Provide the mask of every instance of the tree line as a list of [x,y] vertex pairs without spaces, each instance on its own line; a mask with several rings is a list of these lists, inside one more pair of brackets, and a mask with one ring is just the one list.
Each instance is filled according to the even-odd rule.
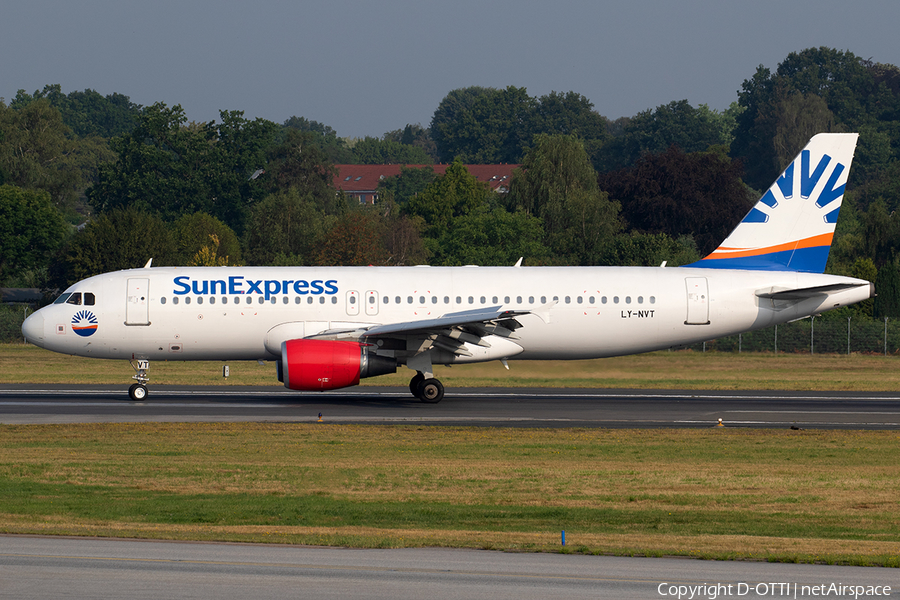
[[[521,256],[530,265],[677,265],[692,262],[715,248],[814,133],[856,130],[860,138],[827,271],[875,280],[880,296],[851,310],[877,317],[900,316],[900,216],[895,216],[900,200],[900,69],[829,48],[812,48],[789,54],[773,71],[761,65],[742,85],[735,102],[722,112],[680,100],[613,121],[601,115],[589,99],[571,90],[532,98],[525,88],[468,87],[450,91],[436,109],[428,127],[412,123],[377,138],[347,139],[325,124],[294,115],[282,123],[246,118],[242,111],[222,111],[215,122],[189,122],[180,105],[138,106],[120,93],[104,96],[92,90],[64,93],[57,84],[0,103],[0,284],[57,290],[91,274],[143,265],[152,256],[156,265],[309,265],[512,264]],[[381,182],[378,203],[360,207],[334,187],[335,163],[420,165]],[[496,194],[465,171],[465,163],[520,163],[507,194]],[[453,163],[438,177],[428,164]]]

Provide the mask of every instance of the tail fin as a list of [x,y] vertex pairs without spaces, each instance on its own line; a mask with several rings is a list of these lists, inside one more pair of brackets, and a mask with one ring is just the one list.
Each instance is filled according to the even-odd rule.
[[688,266],[694,267],[811,272],[820,273],[824,272],[857,140],[859,134],[818,134],[811,139],[807,145],[719,247],[705,258]]

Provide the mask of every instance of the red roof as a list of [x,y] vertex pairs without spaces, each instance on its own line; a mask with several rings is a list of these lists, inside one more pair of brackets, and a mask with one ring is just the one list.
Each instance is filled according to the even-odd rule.
[[[338,173],[334,180],[334,187],[349,193],[375,192],[381,178],[400,175],[401,167],[412,168],[432,167],[436,174],[443,175],[449,165],[445,164],[427,165],[401,165],[397,164],[379,165],[360,165],[345,164],[336,166]],[[487,183],[495,192],[508,192],[513,170],[521,165],[515,164],[497,164],[495,165],[465,165],[470,174],[475,176],[477,180]]]

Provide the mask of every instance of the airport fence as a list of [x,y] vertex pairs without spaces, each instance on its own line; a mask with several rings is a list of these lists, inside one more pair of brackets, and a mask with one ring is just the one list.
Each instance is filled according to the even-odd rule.
[[741,334],[724,337],[688,346],[693,351],[798,353],[813,354],[845,354],[858,353],[900,355],[900,319],[874,319],[863,317],[851,317],[843,319],[810,318]]

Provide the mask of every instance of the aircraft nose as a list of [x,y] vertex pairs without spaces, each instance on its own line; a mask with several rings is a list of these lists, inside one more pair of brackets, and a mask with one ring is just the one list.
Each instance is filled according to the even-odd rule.
[[27,342],[31,343],[38,346],[43,346],[44,334],[44,316],[40,310],[25,319],[22,326],[22,332]]

